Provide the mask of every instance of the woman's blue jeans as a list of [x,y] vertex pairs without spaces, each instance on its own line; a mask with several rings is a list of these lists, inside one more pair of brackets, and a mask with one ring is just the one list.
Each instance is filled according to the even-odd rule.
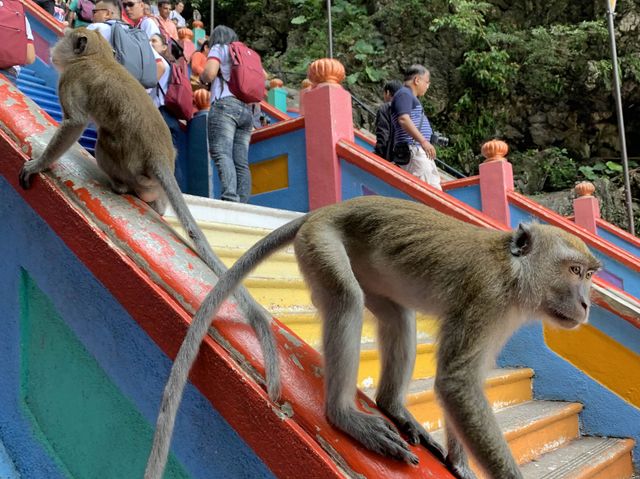
[[252,129],[252,112],[249,106],[234,97],[226,97],[213,102],[208,117],[208,135],[210,156],[216,167],[219,174],[222,187],[221,198],[223,200],[245,203],[249,201],[251,190],[251,177],[248,162],[248,152],[250,137]]

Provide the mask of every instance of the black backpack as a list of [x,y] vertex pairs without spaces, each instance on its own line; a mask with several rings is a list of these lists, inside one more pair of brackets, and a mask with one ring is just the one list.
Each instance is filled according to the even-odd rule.
[[376,118],[376,143],[374,151],[377,155],[389,161],[393,161],[392,158],[395,142],[395,130],[391,114],[391,103],[389,102],[383,104],[379,109]]

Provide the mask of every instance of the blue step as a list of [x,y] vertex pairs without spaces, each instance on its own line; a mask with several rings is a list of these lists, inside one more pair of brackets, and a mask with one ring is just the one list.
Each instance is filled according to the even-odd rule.
[[29,70],[22,68],[19,75],[20,79],[22,79],[38,84],[45,86],[46,84],[45,80],[39,77],[36,73],[31,70]]
[[[23,93],[31,98],[57,122],[62,121],[62,113],[56,90],[46,86],[46,82],[33,71],[27,68],[23,68],[20,73],[17,80],[17,86]],[[90,125],[83,133],[79,141],[80,145],[92,154],[94,154],[97,135],[94,127]]]
[[30,88],[36,90],[38,90],[44,93],[53,95],[57,95],[56,89],[46,86],[41,83],[36,82],[29,80],[31,79],[24,78],[22,74],[20,74],[17,81],[18,85]]
[[31,84],[22,83],[21,81],[17,81],[17,86],[22,92],[31,97],[39,97],[48,99],[53,101],[58,102],[58,97],[56,92],[49,92],[41,88],[35,87]]

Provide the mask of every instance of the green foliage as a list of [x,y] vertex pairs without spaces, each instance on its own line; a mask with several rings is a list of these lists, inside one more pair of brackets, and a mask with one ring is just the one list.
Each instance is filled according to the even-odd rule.
[[[585,179],[592,181],[602,177],[615,178],[619,178],[623,173],[623,165],[614,161],[598,161],[592,166],[585,165],[578,168],[579,171]],[[629,164],[630,169],[638,166],[636,162],[630,161]]]
[[525,194],[534,194],[544,191],[555,191],[573,187],[577,178],[577,167],[575,162],[564,148],[552,147],[542,150],[530,149],[520,152],[515,152],[510,155],[510,159],[513,165],[517,188]]
[[[344,0],[333,0],[332,7],[333,50],[336,58],[348,66],[349,75],[346,82],[350,85],[357,83],[378,83],[386,77],[386,72],[383,66],[377,65],[375,59],[384,51],[384,43],[382,37],[369,18],[365,5],[359,2]],[[290,0],[291,17],[290,24],[297,29],[289,34],[287,50],[280,55],[264,58],[267,66],[276,58],[284,69],[304,73],[311,62],[328,55],[328,36],[326,4],[325,0]]]

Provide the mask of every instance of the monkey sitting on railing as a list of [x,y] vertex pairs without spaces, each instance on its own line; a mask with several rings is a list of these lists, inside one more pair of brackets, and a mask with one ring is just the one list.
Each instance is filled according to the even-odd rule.
[[[98,166],[108,175],[112,190],[118,194],[133,193],[162,215],[170,203],[199,256],[220,277],[227,269],[213,251],[189,210],[174,176],[175,152],[168,126],[143,87],[115,58],[111,47],[101,34],[84,28],[68,29],[52,50],[52,62],[60,72],[58,90],[64,118],[40,158],[24,163],[19,176],[20,183],[25,190],[30,187],[34,174],[45,170],[62,156],[80,137],[91,119],[98,127],[95,156]],[[266,371],[267,389],[271,398],[277,400],[280,390],[275,343],[268,313],[241,287],[235,293],[236,301],[256,332],[268,364],[273,366]]]

